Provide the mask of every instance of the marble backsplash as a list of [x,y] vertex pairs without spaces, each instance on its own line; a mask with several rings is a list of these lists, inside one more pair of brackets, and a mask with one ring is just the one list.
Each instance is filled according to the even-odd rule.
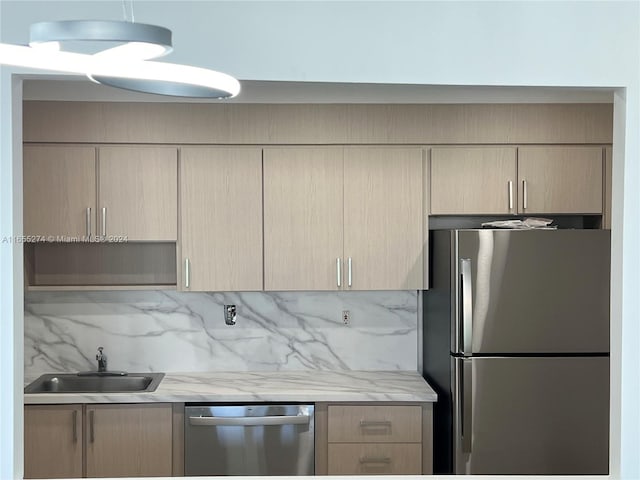
[[[278,370],[417,370],[418,358],[417,291],[363,292],[259,292],[237,293],[189,293],[165,291],[124,291],[120,292],[28,292],[25,299],[25,377],[32,378],[46,372],[96,370],[95,354],[98,346],[104,346],[109,370],[172,372]],[[223,316],[223,304],[236,304],[238,322],[233,326],[226,325]],[[341,319],[342,310],[350,310],[350,322],[346,326]]]

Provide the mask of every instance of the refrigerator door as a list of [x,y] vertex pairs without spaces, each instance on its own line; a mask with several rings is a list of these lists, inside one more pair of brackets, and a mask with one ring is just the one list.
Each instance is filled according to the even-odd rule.
[[517,353],[609,353],[609,289],[610,267],[610,232],[605,230],[545,230],[523,231],[488,230],[461,230],[452,232],[454,239],[452,286],[452,306],[458,321],[453,321],[454,352],[465,355],[495,355]]
[[609,460],[609,358],[605,356],[583,357],[452,358],[453,366],[454,474],[504,474],[571,475],[608,474]]

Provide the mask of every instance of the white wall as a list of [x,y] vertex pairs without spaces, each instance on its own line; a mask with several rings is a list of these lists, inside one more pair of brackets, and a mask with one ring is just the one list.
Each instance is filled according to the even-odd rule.
[[[612,472],[615,477],[640,478],[640,460],[635,439],[640,436],[640,379],[637,374],[639,361],[633,348],[640,337],[640,297],[636,291],[640,281],[640,197],[632,186],[640,184],[640,124],[640,5],[637,1],[621,2],[514,2],[214,2],[134,1],[136,21],[161,24],[173,29],[175,52],[168,59],[230,72],[242,79],[268,80],[463,85],[576,86],[625,87],[617,92],[614,132],[614,211],[612,283]],[[0,6],[0,40],[26,44],[29,24],[35,21],[77,18],[121,19],[122,2],[59,2],[1,1]],[[3,380],[14,377],[15,389],[19,391],[21,365],[14,358],[14,345],[21,349],[21,301],[17,298],[21,277],[16,251],[0,244],[0,297],[1,371]],[[17,227],[19,219],[12,217],[11,200],[20,197],[20,191],[12,192],[12,171],[10,114],[7,109],[12,95],[5,70],[1,86],[0,231],[3,236]],[[18,395],[4,387],[0,396],[0,472],[3,478],[19,472],[11,460],[12,443],[20,441],[5,426],[15,422],[16,432],[20,431],[20,417],[13,407]],[[14,281],[19,285],[9,292]]]

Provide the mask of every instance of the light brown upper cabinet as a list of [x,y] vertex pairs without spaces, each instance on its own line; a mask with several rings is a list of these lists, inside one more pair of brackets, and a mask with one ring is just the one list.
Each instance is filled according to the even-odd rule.
[[86,477],[151,477],[172,476],[172,409],[170,404],[138,404],[88,405],[86,409],[85,436],[86,440]]
[[423,266],[423,170],[422,149],[410,147],[385,148],[381,147],[290,147],[264,149],[265,290],[405,290],[422,288]]
[[516,213],[516,147],[439,147],[431,149],[431,203],[431,214],[436,215],[480,214],[505,214]]
[[177,149],[173,147],[121,146],[99,147],[99,199],[98,204],[99,234],[108,238],[112,236],[125,237],[130,241],[177,241]]
[[96,148],[83,146],[39,146],[25,145],[23,151],[24,205],[24,235],[29,236],[46,237],[39,240],[46,240],[61,241],[68,236],[78,240],[95,234],[96,204]]
[[552,213],[601,214],[603,210],[603,148],[587,146],[534,146],[518,148],[519,210],[523,213]]
[[64,241],[77,241],[103,235],[108,240],[113,236],[125,237],[129,241],[177,241],[177,148],[167,147],[119,146],[98,148],[98,162],[95,147],[58,145],[48,146],[26,145],[24,149],[24,209],[25,235],[42,236],[41,240]]
[[603,148],[590,146],[528,146],[519,148],[511,147],[435,147],[431,149],[431,215],[483,214],[603,214]]
[[423,259],[424,249],[423,224],[423,163],[422,148],[347,147],[344,151],[344,236],[345,288],[352,290],[410,290],[423,288]]
[[24,412],[24,478],[80,478],[83,474],[82,468],[83,458],[83,420],[82,405],[26,405]]
[[306,147],[302,148],[268,148],[264,150],[264,206],[265,290],[339,290],[339,264],[343,249],[343,149],[339,147]]
[[180,289],[187,291],[258,291],[263,289],[262,222],[262,149],[249,147],[183,147],[181,151],[180,172],[181,276]]

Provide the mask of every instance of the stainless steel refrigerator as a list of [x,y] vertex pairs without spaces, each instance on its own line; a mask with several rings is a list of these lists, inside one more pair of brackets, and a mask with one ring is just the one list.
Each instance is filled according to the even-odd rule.
[[434,473],[480,474],[607,474],[609,467],[609,324],[610,232],[605,230],[433,230],[430,237],[431,258],[430,289],[424,293],[423,350],[423,375],[437,391],[439,399],[434,409]]

